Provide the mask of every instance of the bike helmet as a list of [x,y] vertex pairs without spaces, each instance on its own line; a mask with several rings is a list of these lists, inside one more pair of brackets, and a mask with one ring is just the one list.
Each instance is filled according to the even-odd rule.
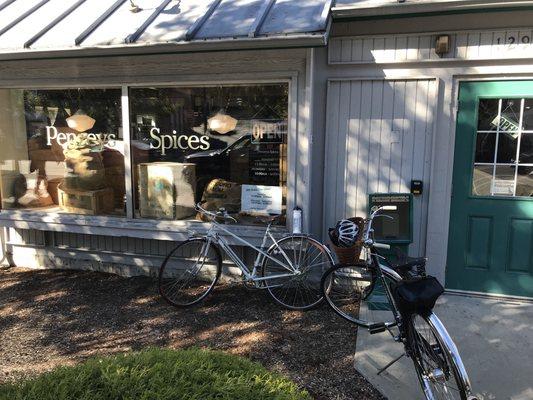
[[357,239],[358,234],[359,230],[357,224],[349,220],[343,219],[338,222],[335,228],[336,234],[338,241],[340,247],[350,247],[354,245]]

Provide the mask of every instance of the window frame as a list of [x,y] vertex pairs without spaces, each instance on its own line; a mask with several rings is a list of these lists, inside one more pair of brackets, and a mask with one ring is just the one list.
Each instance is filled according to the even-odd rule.
[[[103,89],[121,89],[121,111],[124,147],[125,186],[126,192],[126,216],[95,216],[17,209],[0,210],[0,225],[7,227],[44,230],[63,231],[78,233],[120,236],[165,240],[187,240],[191,235],[206,233],[211,223],[191,220],[166,221],[154,219],[134,218],[134,196],[131,145],[130,107],[129,94],[130,88],[149,87],[165,88],[180,87],[204,87],[262,85],[273,84],[288,84],[288,134],[287,157],[288,172],[287,181],[287,225],[272,227],[274,233],[284,234],[290,229],[289,212],[294,207],[296,194],[295,186],[297,170],[295,161],[298,150],[298,73],[290,73],[266,79],[208,79],[201,82],[184,79],[173,81],[142,81],[125,84],[102,83],[98,84],[87,83],[12,85],[2,85],[0,89],[29,90]],[[264,232],[264,226],[244,225],[233,225],[229,228],[236,234],[253,242],[257,242]]]

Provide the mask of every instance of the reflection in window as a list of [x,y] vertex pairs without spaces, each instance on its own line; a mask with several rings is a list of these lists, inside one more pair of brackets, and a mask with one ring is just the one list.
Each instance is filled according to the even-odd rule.
[[177,88],[131,88],[130,93],[132,136],[132,153],[134,165],[135,207],[137,216],[142,218],[163,219],[192,219],[197,218],[194,208],[196,202],[203,201],[209,210],[224,208],[241,223],[254,223],[258,216],[270,214],[285,214],[286,202],[286,167],[288,106],[288,84],[267,85]]
[[73,89],[69,90],[0,90],[0,181],[1,209],[29,209],[97,215],[107,214],[120,215],[125,214],[125,198],[123,145],[121,131],[120,90]]
[[531,113],[530,109],[531,99],[481,99],[479,103],[478,116],[478,128],[474,161],[472,188],[472,194],[478,196],[502,196],[506,197],[523,196],[530,197],[533,193],[533,132],[526,131],[526,127],[530,126]]

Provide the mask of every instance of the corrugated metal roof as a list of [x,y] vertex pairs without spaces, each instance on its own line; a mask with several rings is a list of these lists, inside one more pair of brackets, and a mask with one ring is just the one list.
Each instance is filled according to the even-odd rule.
[[131,0],[5,0],[0,3],[0,55],[35,52],[114,47],[143,46],[174,44],[203,43],[217,41],[246,41],[253,47],[253,39],[265,40],[305,38],[321,39],[324,45],[332,0],[132,0],[139,10],[133,13]]

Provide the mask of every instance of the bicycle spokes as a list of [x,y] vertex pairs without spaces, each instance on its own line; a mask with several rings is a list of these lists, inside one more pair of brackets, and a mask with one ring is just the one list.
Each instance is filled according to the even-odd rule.
[[433,400],[452,400],[456,399],[461,400],[465,398],[462,386],[455,375],[453,366],[434,330],[422,316],[416,314],[411,317],[411,327],[410,344],[414,357],[414,361],[425,393],[427,398]]
[[[317,305],[322,299],[320,287],[320,281],[324,271],[332,265],[332,260],[329,254],[321,244],[308,237],[302,236],[291,236],[281,239],[269,252],[269,257],[264,258],[262,272],[265,286],[276,301],[288,308],[295,309],[306,309]],[[289,263],[291,273],[283,266]]]

